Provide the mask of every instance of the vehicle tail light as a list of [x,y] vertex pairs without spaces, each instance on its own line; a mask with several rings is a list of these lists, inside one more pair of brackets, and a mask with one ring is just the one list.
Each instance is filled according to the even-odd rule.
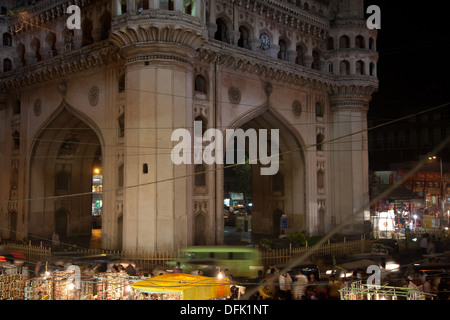
[[4,256],[0,256],[0,264],[2,262],[6,262],[6,258]]
[[15,259],[21,259],[25,260],[26,258],[26,256],[22,253],[15,252],[11,252],[11,253]]

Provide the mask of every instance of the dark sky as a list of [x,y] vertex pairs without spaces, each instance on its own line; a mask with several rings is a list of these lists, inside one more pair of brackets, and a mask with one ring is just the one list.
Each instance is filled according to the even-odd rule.
[[379,55],[379,60],[377,68],[379,81],[379,90],[373,97],[369,116],[380,116],[395,117],[408,114],[418,109],[422,109],[449,101],[450,91],[448,76],[450,69],[450,40],[448,12],[445,8],[434,3],[388,0],[379,0],[375,1],[365,1],[365,8],[372,4],[378,5],[381,10],[381,28],[378,33],[377,48]]
[[[376,122],[369,121],[369,125],[380,124],[450,102],[450,28],[447,10],[435,2],[431,4],[420,2],[385,0],[365,1],[365,8],[372,4],[380,6],[381,12],[381,28],[378,32],[377,47],[379,54],[379,60],[377,66],[377,73],[379,81],[379,90],[373,96],[367,118]],[[369,131],[369,137],[373,137],[375,142],[369,145],[369,166],[371,170],[389,170],[390,164],[394,162],[415,161],[421,156],[428,154],[435,146],[433,141],[426,145],[416,146],[408,144],[403,146],[396,145],[392,147],[385,143],[381,148],[377,146],[379,137],[386,130],[394,132],[402,129],[408,131],[413,125],[419,129],[417,132],[423,132],[418,127],[422,127],[430,132],[438,125],[441,129],[441,135],[445,133],[445,128],[450,122],[450,105],[441,109],[441,120],[433,122],[423,122],[418,118],[418,122],[411,124],[408,120],[398,122]],[[438,154],[446,163],[450,158],[450,146]],[[418,141],[422,138],[415,133]],[[367,19],[371,14],[366,14]]]

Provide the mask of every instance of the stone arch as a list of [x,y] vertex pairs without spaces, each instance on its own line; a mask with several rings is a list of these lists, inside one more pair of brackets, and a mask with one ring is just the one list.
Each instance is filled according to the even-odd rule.
[[216,22],[217,29],[214,36],[214,39],[220,41],[227,43],[231,43],[232,38],[231,40],[229,33],[232,29],[232,24],[230,20],[226,16],[222,14],[217,17]]
[[239,31],[240,35],[239,39],[237,43],[238,47],[249,49],[251,49],[250,40],[253,36],[253,30],[251,26],[245,23],[244,23],[239,26]]
[[[40,200],[29,202],[27,210],[29,223],[27,232],[37,236],[50,237],[55,225],[51,218],[61,208],[65,208],[70,214],[70,224],[67,230],[67,235],[74,236],[90,235],[92,226],[91,220],[92,198],[92,184],[93,166],[98,162],[98,151],[99,147],[103,150],[104,142],[99,128],[85,115],[63,101],[57,109],[46,119],[35,133],[29,151],[30,162],[27,173],[29,182],[28,189],[29,197]],[[77,140],[77,147],[72,150],[70,156],[58,157],[61,145],[65,143],[68,136]],[[57,176],[63,171],[66,176]],[[46,182],[43,186],[42,181]]]
[[346,35],[342,35],[339,39],[339,49],[345,49],[350,48],[350,38]]
[[[290,222],[290,232],[300,232],[306,228],[308,218],[306,204],[306,160],[302,149],[303,141],[298,131],[293,128],[288,120],[268,104],[267,104],[240,115],[225,128],[230,129],[255,129],[259,136],[260,129],[265,129],[272,134],[271,129],[278,129],[279,135],[278,147],[274,148],[283,155],[271,160],[278,161],[279,169],[278,180],[270,175],[261,175],[262,164],[258,161],[251,165],[252,192],[252,232],[264,234],[273,234],[274,229],[273,211],[278,208],[288,215]],[[231,146],[231,141],[227,141],[224,135],[224,146]],[[277,190],[273,191],[273,182],[277,183]],[[270,150],[266,154],[270,156]]]

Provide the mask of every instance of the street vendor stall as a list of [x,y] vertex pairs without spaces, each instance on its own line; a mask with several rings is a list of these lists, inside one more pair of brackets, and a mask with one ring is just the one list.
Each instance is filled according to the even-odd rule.
[[136,290],[153,295],[159,299],[164,300],[207,300],[224,298],[230,296],[230,283],[226,280],[221,280],[211,277],[200,276],[182,273],[169,273],[134,283],[131,287]]
[[365,284],[361,281],[355,281],[349,286],[340,290],[339,291],[341,300],[419,300],[434,299],[435,295],[424,292],[422,287],[420,286],[416,288],[400,287],[384,286],[380,286]]

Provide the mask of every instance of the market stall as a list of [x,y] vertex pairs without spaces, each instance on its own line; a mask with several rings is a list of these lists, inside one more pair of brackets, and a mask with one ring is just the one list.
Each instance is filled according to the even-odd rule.
[[199,300],[222,299],[230,296],[230,283],[226,280],[221,280],[211,277],[200,276],[182,273],[169,273],[152,278],[134,283],[131,287],[136,290],[146,293],[151,294],[153,299],[168,300]]
[[421,286],[416,288],[384,286],[380,286],[365,284],[361,281],[356,281],[351,283],[348,287],[339,290],[341,300],[419,300],[434,299],[435,295],[424,292]]

